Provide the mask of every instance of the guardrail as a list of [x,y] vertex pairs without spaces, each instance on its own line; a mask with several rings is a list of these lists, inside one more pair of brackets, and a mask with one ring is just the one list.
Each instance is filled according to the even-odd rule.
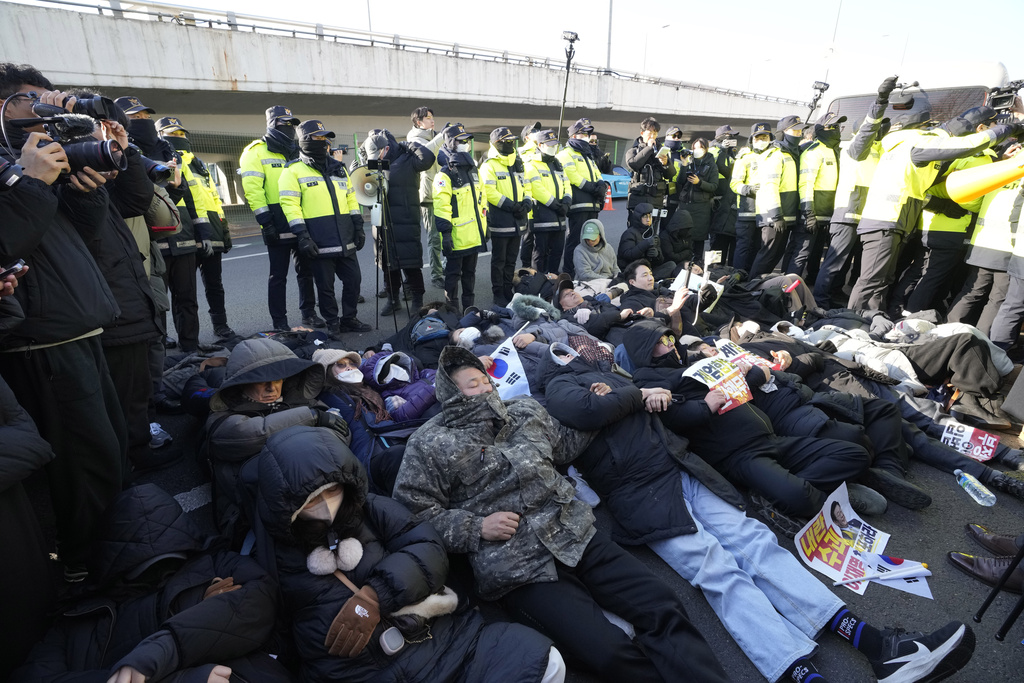
[[[561,60],[481,47],[339,27],[239,13],[152,2],[124,2],[113,0],[98,3],[78,2],[71,0],[33,0],[29,2],[9,2],[5,4],[54,5],[115,17],[167,22],[189,27],[284,35],[299,39],[312,39],[432,54],[563,71],[566,67]],[[572,64],[571,71],[576,73],[611,77],[631,81],[803,107],[809,106],[809,102],[689,82],[672,80],[631,72],[624,72],[583,64]]]

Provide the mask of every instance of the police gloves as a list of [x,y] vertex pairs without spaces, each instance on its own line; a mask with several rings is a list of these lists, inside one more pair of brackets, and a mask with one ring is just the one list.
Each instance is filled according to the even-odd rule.
[[308,231],[303,231],[297,235],[297,248],[300,254],[304,257],[310,259],[317,257],[319,254],[319,250],[313,239],[309,236]]
[[205,239],[201,241],[201,246],[202,252],[204,257],[210,257],[214,254],[214,250],[212,240]]
[[807,234],[813,235],[816,233],[818,226],[817,218],[813,211],[809,211],[804,214],[804,227]]
[[878,95],[875,103],[882,105],[887,105],[888,103],[889,96],[896,87],[897,76],[892,76],[885,79],[878,87]]
[[266,244],[272,244],[278,242],[279,236],[276,225],[272,222],[262,225],[262,234]]
[[441,233],[442,243],[442,251],[443,255],[448,256],[454,251],[454,246],[452,234],[451,232]]

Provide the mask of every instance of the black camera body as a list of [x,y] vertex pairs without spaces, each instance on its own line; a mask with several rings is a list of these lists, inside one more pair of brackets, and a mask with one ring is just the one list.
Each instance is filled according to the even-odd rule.
[[998,88],[994,88],[988,93],[986,104],[997,112],[997,123],[1006,123],[1013,119],[1012,114],[1016,111],[1020,110],[1018,98],[1018,93],[1024,86],[1024,79],[1013,81],[1002,87]]
[[387,159],[367,159],[367,166],[368,170],[383,171],[389,170],[390,166],[390,161]]
[[[63,114],[46,117],[9,120],[8,124],[23,128],[29,128],[42,125],[51,139],[62,146],[66,153],[71,172],[58,178],[58,182],[66,182],[68,177],[87,166],[98,172],[124,171],[127,167],[128,161],[124,151],[117,142],[112,140],[104,141],[95,140],[92,136],[95,129],[95,122],[88,116],[76,114]],[[43,147],[52,143],[41,141],[38,146]]]

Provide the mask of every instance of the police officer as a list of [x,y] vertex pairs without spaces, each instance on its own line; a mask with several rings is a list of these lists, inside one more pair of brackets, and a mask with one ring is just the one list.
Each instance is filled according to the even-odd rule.
[[944,161],[971,156],[1001,140],[1015,130],[1016,126],[998,125],[986,131],[955,138],[942,128],[920,129],[932,118],[929,110],[908,111],[893,121],[893,131],[882,140],[882,156],[877,167],[857,231],[862,243],[861,273],[851,293],[849,308],[886,310],[887,290],[893,282],[900,251],[908,236],[920,220],[926,191],[939,175]]
[[533,203],[524,180],[525,167],[515,148],[516,137],[508,127],[498,127],[490,133],[490,150],[487,158],[481,165],[480,174],[487,206],[487,225],[491,241],[491,285],[495,305],[506,307],[511,300],[513,293],[513,277],[522,234],[526,229]]
[[838,181],[841,126],[848,118],[829,111],[822,116],[813,128],[814,141],[803,150],[800,157],[798,184],[800,199],[800,221],[804,227],[804,234],[797,240],[790,243],[785,272],[798,274],[806,278],[809,283],[813,283],[818,273],[829,222],[834,211],[835,197]]
[[565,148],[560,151],[557,156],[572,186],[573,199],[568,216],[568,231],[564,248],[561,271],[574,276],[573,254],[579,242],[583,223],[598,216],[603,207],[607,185],[602,179],[589,138],[594,129],[590,120],[582,117],[568,128],[569,139]]
[[[939,307],[949,293],[951,280],[957,267],[963,263],[968,232],[972,226],[983,201],[983,196],[961,206],[947,197],[944,178],[928,189],[922,219],[922,244],[924,251],[921,259],[907,272],[905,289],[901,292],[904,296],[903,309],[914,312]],[[970,109],[942,126],[951,136],[958,137],[988,129],[995,122],[996,112],[991,107],[981,106]],[[990,148],[973,155],[957,159],[948,165],[948,173],[991,163],[996,155]],[[960,291],[960,282],[954,291]]]
[[[669,174],[666,178],[666,205],[667,213],[664,225],[668,225],[679,205],[680,175],[683,165],[683,155],[690,156],[692,151],[684,149],[682,130],[673,125],[667,132],[662,146],[658,151],[659,155],[668,155]],[[683,179],[685,183],[685,173]]]
[[195,352],[198,348],[199,325],[196,280],[196,273],[200,251],[205,254],[207,248],[212,255],[212,234],[206,210],[206,193],[196,179],[191,163],[194,158],[186,131],[177,117],[164,117],[157,120],[156,128],[162,139],[175,150],[174,154],[181,172],[180,197],[177,201],[182,225],[181,233],[160,241],[161,252],[167,264],[167,282],[172,298],[172,314],[180,348],[186,352]]
[[[279,177],[278,192],[281,206],[290,229],[296,236],[299,252],[310,259],[318,293],[320,310],[327,324],[328,333],[332,339],[339,340],[342,332],[365,332],[372,329],[356,317],[361,279],[361,274],[356,254],[366,243],[361,211],[345,166],[330,154],[330,140],[336,136],[318,120],[307,120],[298,125],[299,158],[288,163]],[[340,319],[334,285],[336,275],[343,285]]]
[[859,239],[856,232],[867,197],[869,187],[882,152],[881,140],[889,131],[890,119],[884,116],[890,95],[895,88],[897,76],[886,77],[878,87],[876,100],[859,126],[853,138],[841,153],[835,200],[835,206],[829,227],[829,244],[815,282],[814,297],[819,307],[829,310],[835,302],[844,299],[843,286],[855,249],[859,247]]
[[722,264],[732,264],[736,245],[737,198],[730,184],[738,153],[738,133],[728,125],[722,125],[717,130],[709,151],[716,163],[720,179],[715,199],[715,206],[711,222],[711,248],[722,253]]
[[[525,166],[527,158],[536,153],[536,145],[532,138],[533,134],[543,129],[541,122],[537,121],[526,125],[521,129],[519,138],[521,143],[517,151]],[[522,237],[519,257],[523,267],[530,267],[534,246],[534,239],[532,230],[533,216],[531,211],[526,231]],[[526,182],[530,182],[528,178],[524,178]]]
[[485,245],[487,237],[487,218],[483,186],[477,167],[470,153],[471,136],[460,122],[445,128],[443,148],[439,154],[439,170],[434,180],[433,195],[435,222],[442,239],[442,250],[447,259],[445,269],[445,288],[447,300],[453,305],[459,302],[459,286],[461,282],[461,304],[463,309],[474,305],[475,277],[478,255]]
[[729,184],[731,190],[737,196],[736,250],[733,262],[734,267],[751,273],[751,268],[761,245],[761,235],[758,225],[757,202],[757,193],[759,188],[758,173],[759,166],[774,137],[770,123],[760,122],[752,125],[750,135],[750,146],[739,151]]
[[758,165],[756,207],[761,230],[762,244],[751,268],[750,275],[755,277],[772,272],[786,253],[789,239],[802,240],[806,239],[806,228],[795,223],[799,207],[798,177],[801,139],[806,125],[799,116],[786,116],[778,122],[776,139],[767,150]]
[[532,150],[525,154],[526,178],[530,194],[535,201],[530,228],[534,238],[532,254],[532,267],[542,273],[557,272],[562,255],[567,228],[566,221],[572,202],[573,188],[557,156],[559,148],[556,134],[551,130],[544,130],[531,134]]
[[300,255],[297,249],[295,236],[290,230],[279,202],[278,190],[279,178],[286,164],[298,158],[299,151],[295,131],[299,121],[288,108],[276,104],[266,110],[267,131],[265,136],[250,143],[242,153],[239,163],[242,184],[247,202],[261,228],[263,240],[267,248],[270,270],[267,289],[267,300],[273,328],[277,330],[290,330],[287,313],[287,281],[289,261],[293,260],[299,296],[299,307],[303,325],[318,328],[326,327],[325,321],[316,314],[312,269],[308,260]]

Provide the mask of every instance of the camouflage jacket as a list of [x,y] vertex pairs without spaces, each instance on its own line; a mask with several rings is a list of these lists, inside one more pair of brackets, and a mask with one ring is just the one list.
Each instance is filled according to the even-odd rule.
[[[524,584],[557,581],[555,560],[575,567],[595,532],[593,514],[587,505],[574,499],[574,487],[556,471],[555,465],[573,460],[590,442],[594,434],[571,429],[558,423],[532,398],[502,401],[496,391],[472,397],[463,396],[449,376],[449,369],[469,364],[484,369],[473,353],[457,347],[447,347],[441,356],[436,377],[436,393],[443,410],[414,433],[408,442],[393,496],[421,519],[431,521],[441,536],[449,553],[469,553],[480,597],[493,600]],[[488,542],[480,537],[484,517],[499,511],[511,511],[521,516],[518,531],[509,541]]]

